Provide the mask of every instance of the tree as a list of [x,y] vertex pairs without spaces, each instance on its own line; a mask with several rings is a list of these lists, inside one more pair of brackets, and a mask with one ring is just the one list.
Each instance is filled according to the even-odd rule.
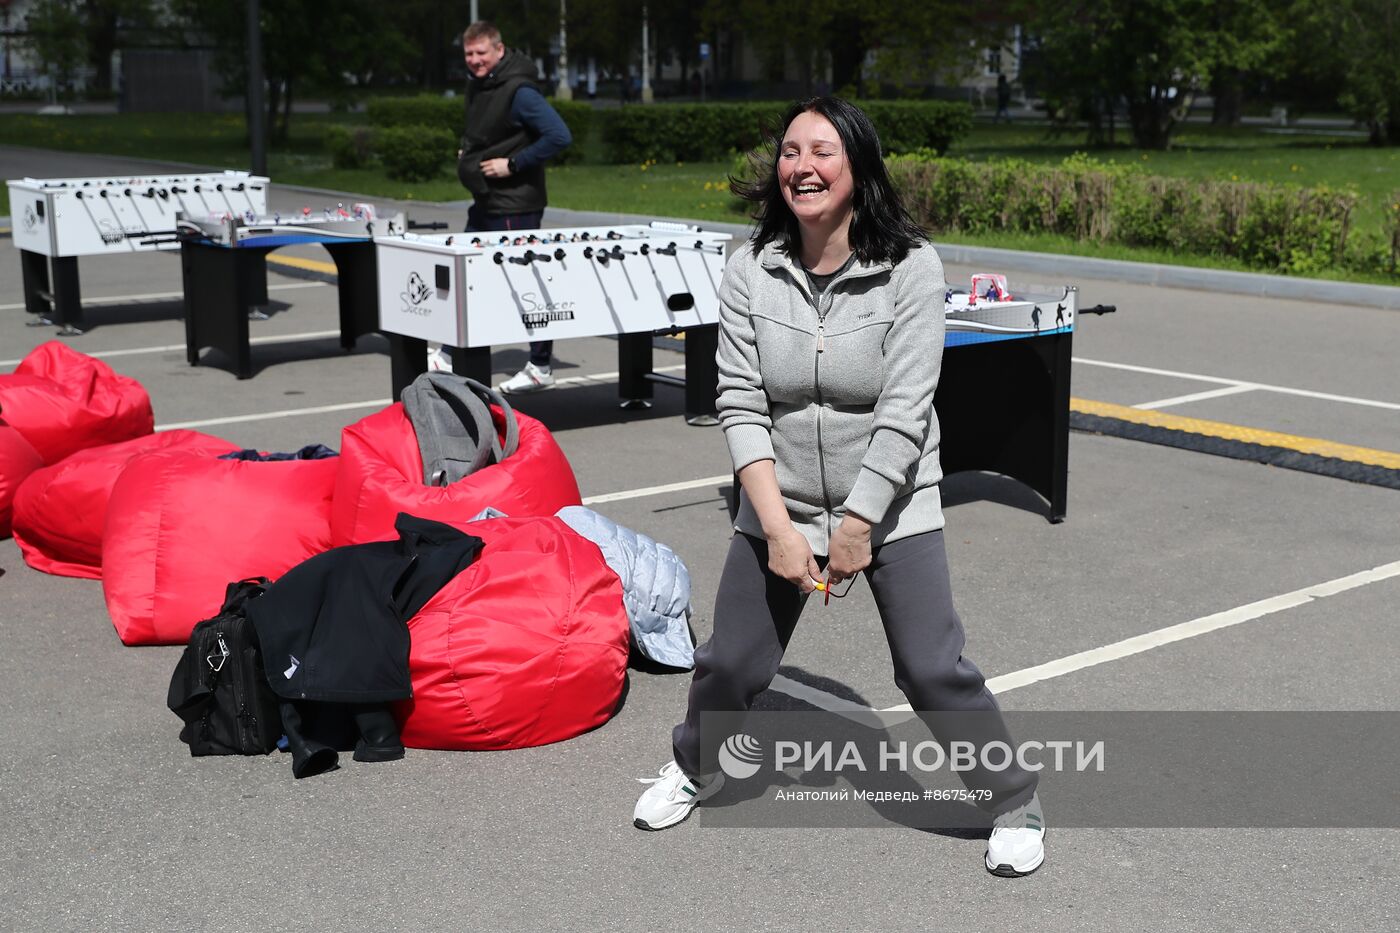
[[1173,132],[1201,90],[1208,87],[1232,47],[1215,17],[1213,0],[1068,0],[1058,5],[1031,0],[1021,6],[1035,46],[1033,81],[1040,85],[1054,117],[1062,122],[1079,119],[1088,123],[1090,144],[1112,142],[1116,110],[1121,106],[1126,112],[1134,144],[1142,148],[1167,149]]
[[1212,124],[1239,126],[1247,81],[1251,78],[1274,76],[1282,70],[1281,54],[1288,38],[1288,31],[1283,21],[1279,5],[1273,0],[1216,0],[1212,14],[1214,21],[1211,39],[1216,45],[1214,56],[1218,64],[1211,83],[1213,102]]
[[[311,0],[280,0],[260,5],[267,114],[273,140],[286,140],[295,96],[308,87],[334,92],[350,83],[366,83],[376,75],[401,73],[415,52],[396,27],[392,8],[375,0],[342,0],[330,5]],[[225,0],[173,0],[172,7],[195,31],[216,48],[216,60],[226,92],[241,93],[247,86],[246,5]]]
[[82,29],[82,19],[75,0],[38,0],[27,15],[25,22],[26,32],[19,43],[29,49],[39,61],[49,81],[50,101],[57,101],[58,86],[71,84],[73,74],[82,62],[87,51]]
[[81,11],[87,60],[93,71],[92,88],[105,92],[112,90],[112,56],[119,46],[119,35],[124,26],[150,24],[155,18],[153,0],[82,0]]
[[1298,19],[1300,31],[1312,37],[1312,49],[1335,50],[1332,54],[1314,55],[1309,67],[1340,77],[1341,93],[1338,102],[1358,120],[1367,126],[1371,142],[1376,145],[1400,145],[1400,29],[1400,5],[1393,0],[1299,0],[1292,9]]

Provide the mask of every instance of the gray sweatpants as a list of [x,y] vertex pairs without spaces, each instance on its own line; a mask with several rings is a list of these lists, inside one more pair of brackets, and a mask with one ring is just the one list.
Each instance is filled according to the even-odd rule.
[[[871,564],[864,572],[874,596],[892,655],[896,684],[945,749],[951,741],[1003,741],[1013,746],[997,705],[976,665],[961,656],[966,638],[953,604],[942,530],[889,542],[874,550]],[[717,593],[713,637],[697,650],[686,718],[673,731],[674,759],[691,776],[719,771],[717,742],[702,748],[699,720],[702,713],[733,712],[733,728],[707,729],[707,739],[737,731],[754,700],[773,680],[807,598],[796,586],[768,570],[767,542],[737,532],[732,539]],[[964,771],[967,787],[993,791],[992,809],[999,812],[1025,803],[1035,790],[1037,773],[1013,765],[1004,772]]]

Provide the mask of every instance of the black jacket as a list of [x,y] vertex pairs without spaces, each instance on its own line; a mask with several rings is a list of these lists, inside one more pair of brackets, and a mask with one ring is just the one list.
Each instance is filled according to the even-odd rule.
[[478,557],[483,541],[444,524],[400,513],[396,522],[399,540],[338,547],[308,559],[286,573],[258,599],[248,603],[247,614],[257,630],[269,683],[277,694],[285,699],[361,704],[399,700],[412,696],[408,665],[410,641],[406,623],[437,592]]
[[481,171],[481,161],[495,158],[510,158],[534,142],[528,129],[511,120],[511,109],[516,90],[525,85],[535,86],[537,72],[533,59],[511,48],[487,77],[481,79],[469,78],[465,106],[465,131],[461,140],[462,153],[458,165],[459,180],[470,190],[481,209],[492,215],[532,213],[545,210],[547,202],[544,165],[538,165],[523,169],[508,178],[487,179]]

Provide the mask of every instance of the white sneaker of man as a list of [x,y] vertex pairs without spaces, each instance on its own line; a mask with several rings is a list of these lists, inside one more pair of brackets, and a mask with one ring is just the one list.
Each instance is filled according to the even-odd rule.
[[554,387],[555,381],[550,367],[540,367],[528,361],[526,366],[518,373],[498,386],[498,391],[506,395],[517,395],[543,391]]
[[677,825],[689,817],[696,805],[718,792],[723,784],[724,775],[719,772],[701,779],[693,779],[683,771],[674,760],[660,768],[659,777],[637,780],[651,785],[641,796],[635,805],[633,825],[641,830],[656,831]]
[[1043,842],[1045,831],[1043,812],[1037,795],[1033,794],[1030,800],[1022,806],[996,816],[985,856],[985,866],[989,872],[1002,877],[1019,877],[1030,874],[1040,867],[1044,859],[1044,847]]

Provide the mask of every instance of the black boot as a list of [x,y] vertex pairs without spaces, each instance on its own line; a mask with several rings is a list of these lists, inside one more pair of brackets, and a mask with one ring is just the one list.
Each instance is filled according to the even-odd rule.
[[292,766],[294,777],[299,779],[317,775],[338,768],[338,755],[335,749],[307,736],[301,712],[296,703],[283,699],[279,704],[284,731],[292,757]]
[[360,737],[356,744],[353,759],[362,762],[380,762],[401,759],[406,753],[401,741],[398,726],[388,707],[380,705],[367,705],[356,708],[354,718]]

